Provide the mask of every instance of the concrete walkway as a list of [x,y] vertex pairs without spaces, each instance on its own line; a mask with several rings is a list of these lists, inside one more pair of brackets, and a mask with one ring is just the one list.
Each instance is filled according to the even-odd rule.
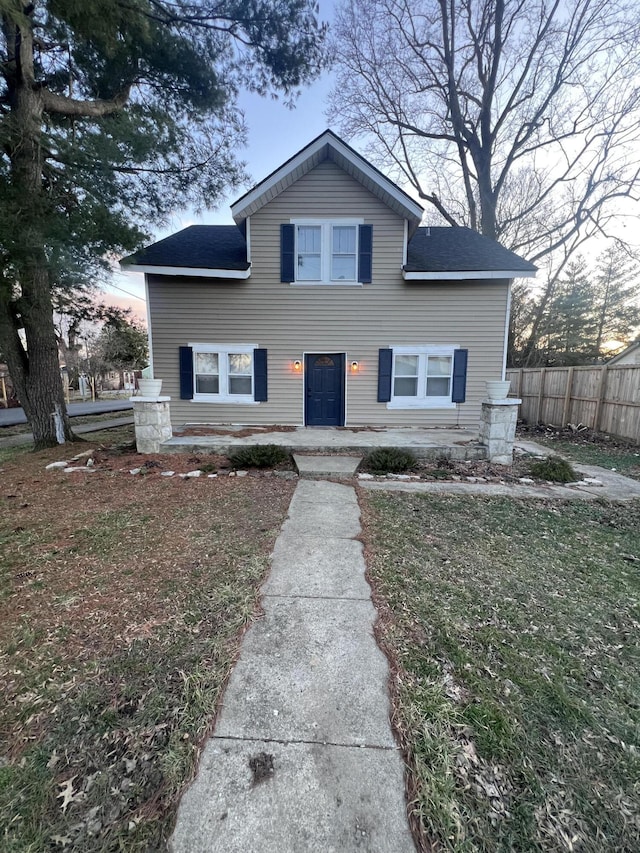
[[372,631],[376,615],[365,578],[362,544],[354,538],[360,533],[359,510],[354,488],[336,483],[304,480],[298,484],[272,558],[272,571],[263,588],[264,617],[254,622],[244,638],[239,659],[228,684],[214,733],[204,749],[197,778],[183,798],[170,848],[175,853],[304,853],[311,850],[326,853],[408,853],[415,850],[407,824],[402,761],[389,724],[388,663],[376,644]]

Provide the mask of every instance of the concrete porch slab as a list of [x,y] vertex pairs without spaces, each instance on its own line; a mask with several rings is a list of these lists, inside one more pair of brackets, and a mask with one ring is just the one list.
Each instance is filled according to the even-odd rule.
[[[435,458],[444,457],[458,460],[486,458],[486,448],[479,444],[477,430],[451,428],[443,429],[412,427],[365,427],[321,428],[299,427],[280,430],[275,426],[253,427],[234,425],[210,424],[211,434],[199,435],[183,435],[180,430],[188,427],[174,427],[174,437],[160,445],[160,451],[166,453],[208,453],[226,455],[243,446],[275,444],[295,453],[333,453],[357,455],[376,448],[397,448],[410,451],[420,458]],[[208,425],[192,425],[204,430]],[[248,431],[252,434],[237,435]]]

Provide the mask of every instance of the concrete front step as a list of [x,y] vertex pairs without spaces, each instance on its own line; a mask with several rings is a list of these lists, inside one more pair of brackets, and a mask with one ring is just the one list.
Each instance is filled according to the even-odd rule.
[[327,455],[310,455],[292,454],[295,464],[301,477],[324,477],[347,478],[353,477],[362,460],[363,456]]

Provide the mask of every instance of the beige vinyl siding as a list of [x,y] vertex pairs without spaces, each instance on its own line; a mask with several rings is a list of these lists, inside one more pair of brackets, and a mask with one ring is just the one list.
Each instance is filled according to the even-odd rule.
[[[163,391],[172,397],[171,410],[173,423],[303,424],[303,376],[292,371],[292,362],[307,353],[346,352],[346,362],[359,361],[358,375],[347,374],[346,425],[477,426],[485,379],[501,378],[508,285],[506,281],[426,284],[403,281],[401,273],[404,221],[332,162],[326,160],[251,217],[252,276],[246,281],[195,280],[148,276],[155,376],[164,379]],[[362,286],[292,285],[280,282],[280,226],[294,217],[358,217],[373,225],[373,283]],[[377,400],[378,349],[383,346],[408,345],[456,345],[469,349],[467,402],[454,409],[390,410]],[[268,402],[251,405],[197,403],[179,400],[178,347],[189,343],[252,344],[268,349]]]

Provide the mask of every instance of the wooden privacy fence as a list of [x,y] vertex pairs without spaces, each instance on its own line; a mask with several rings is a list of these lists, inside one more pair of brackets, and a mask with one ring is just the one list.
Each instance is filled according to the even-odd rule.
[[542,423],[565,427],[568,423],[581,424],[595,430],[640,442],[640,365],[560,367],[507,369],[505,377],[511,381],[510,396],[521,398],[520,417],[530,424]]

